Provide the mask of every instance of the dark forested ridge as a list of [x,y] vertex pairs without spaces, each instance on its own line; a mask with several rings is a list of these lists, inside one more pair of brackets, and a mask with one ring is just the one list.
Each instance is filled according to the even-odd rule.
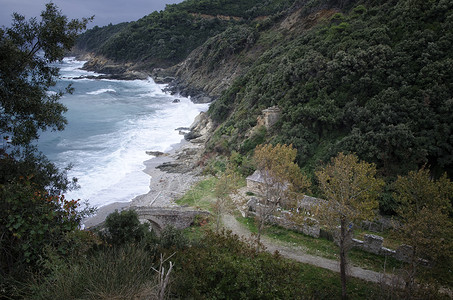
[[[208,150],[227,154],[234,150],[247,156],[256,145],[265,141],[292,144],[298,149],[298,164],[310,173],[339,151],[354,152],[362,159],[376,163],[380,173],[390,180],[399,174],[404,174],[426,164],[438,175],[445,171],[451,175],[453,171],[453,144],[452,123],[453,98],[453,2],[444,0],[428,1],[407,0],[379,1],[328,0],[296,1],[241,1],[219,1],[188,0],[123,27],[107,39],[85,47],[111,59],[148,62],[147,67],[165,66],[183,62],[168,70],[187,83],[219,98],[211,105],[209,112],[218,129],[208,144]],[[278,104],[282,112],[281,120],[268,132],[263,129],[251,132],[262,109]],[[80,38],[79,46],[94,35],[103,28],[89,31]]]
[[80,36],[77,47],[82,50],[95,52],[118,62],[139,62],[149,67],[168,67],[183,60],[193,50],[204,43],[207,39],[220,33],[230,26],[239,23],[247,22],[251,18],[275,13],[290,5],[295,0],[258,1],[254,0],[244,1],[220,0],[215,1],[195,0],[189,0],[179,4],[167,5],[165,10],[160,12],[154,12],[137,21],[126,24],[110,25],[102,28],[96,27]]

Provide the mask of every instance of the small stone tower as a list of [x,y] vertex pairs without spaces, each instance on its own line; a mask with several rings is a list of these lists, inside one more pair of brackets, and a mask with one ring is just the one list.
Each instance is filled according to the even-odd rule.
[[278,120],[280,118],[281,112],[280,108],[277,107],[279,106],[274,106],[263,110],[262,113],[262,119],[264,122],[264,126],[268,129],[274,125]]

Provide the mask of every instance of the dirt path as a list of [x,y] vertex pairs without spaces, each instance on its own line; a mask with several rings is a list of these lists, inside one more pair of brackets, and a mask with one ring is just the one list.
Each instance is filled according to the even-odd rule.
[[[321,257],[308,254],[304,252],[302,248],[298,247],[291,247],[277,243],[266,237],[262,237],[262,244],[266,247],[266,251],[273,253],[278,250],[279,253],[284,257],[304,263],[331,270],[335,272],[339,272],[339,261],[328,259]],[[387,274],[384,279],[383,274],[377,272],[356,267],[350,267],[349,272],[350,276],[377,283],[384,282],[391,285],[397,279],[395,276]],[[223,223],[226,228],[232,230],[233,233],[243,237],[246,239],[251,239],[251,232],[236,220],[234,216],[230,215],[223,215]]]

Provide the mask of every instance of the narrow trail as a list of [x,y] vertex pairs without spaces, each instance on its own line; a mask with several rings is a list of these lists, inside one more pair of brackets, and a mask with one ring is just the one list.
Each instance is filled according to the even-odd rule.
[[[303,250],[296,247],[290,247],[277,243],[266,237],[262,237],[261,240],[262,244],[266,247],[266,251],[273,253],[277,251],[284,257],[303,263],[309,264],[336,272],[339,272],[339,263],[338,261],[308,254],[303,251]],[[384,275],[384,274],[358,267],[350,266],[348,274],[350,276],[376,283],[380,283],[393,284],[399,281],[397,277],[389,274]],[[246,239],[251,239],[251,232],[236,220],[234,216],[230,215],[223,215],[223,223],[226,229],[230,229],[233,233]]]

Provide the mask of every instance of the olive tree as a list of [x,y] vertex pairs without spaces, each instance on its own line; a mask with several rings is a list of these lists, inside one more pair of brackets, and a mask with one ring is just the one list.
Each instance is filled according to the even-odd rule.
[[[409,293],[413,289],[416,274],[421,270],[432,273],[429,277],[438,279],[447,275],[453,266],[453,223],[451,218],[452,208],[451,201],[453,197],[453,184],[445,174],[436,180],[431,175],[428,169],[422,168],[417,171],[411,171],[405,176],[399,176],[394,184],[395,190],[394,196],[399,204],[397,211],[401,225],[396,227],[396,234],[400,240],[412,247],[407,268],[406,286]],[[428,262],[430,268],[420,268],[423,260]]]
[[262,232],[266,223],[268,223],[278,207],[283,206],[294,207],[299,195],[310,187],[310,181],[302,172],[299,167],[295,162],[297,151],[292,145],[280,145],[264,144],[256,146],[254,154],[254,160],[259,178],[259,194],[256,210],[256,218],[258,227],[257,240],[259,245]]
[[339,227],[338,241],[340,253],[340,270],[342,289],[342,298],[346,300],[347,296],[346,283],[347,255],[349,248],[348,240],[350,231],[353,230],[353,223],[365,220],[369,220],[373,218],[378,207],[377,197],[384,185],[383,181],[376,178],[376,169],[375,165],[359,160],[355,154],[346,154],[340,153],[337,157],[332,158],[330,163],[316,172],[320,187],[327,201],[320,205],[317,212],[317,219],[324,224],[334,232]]

